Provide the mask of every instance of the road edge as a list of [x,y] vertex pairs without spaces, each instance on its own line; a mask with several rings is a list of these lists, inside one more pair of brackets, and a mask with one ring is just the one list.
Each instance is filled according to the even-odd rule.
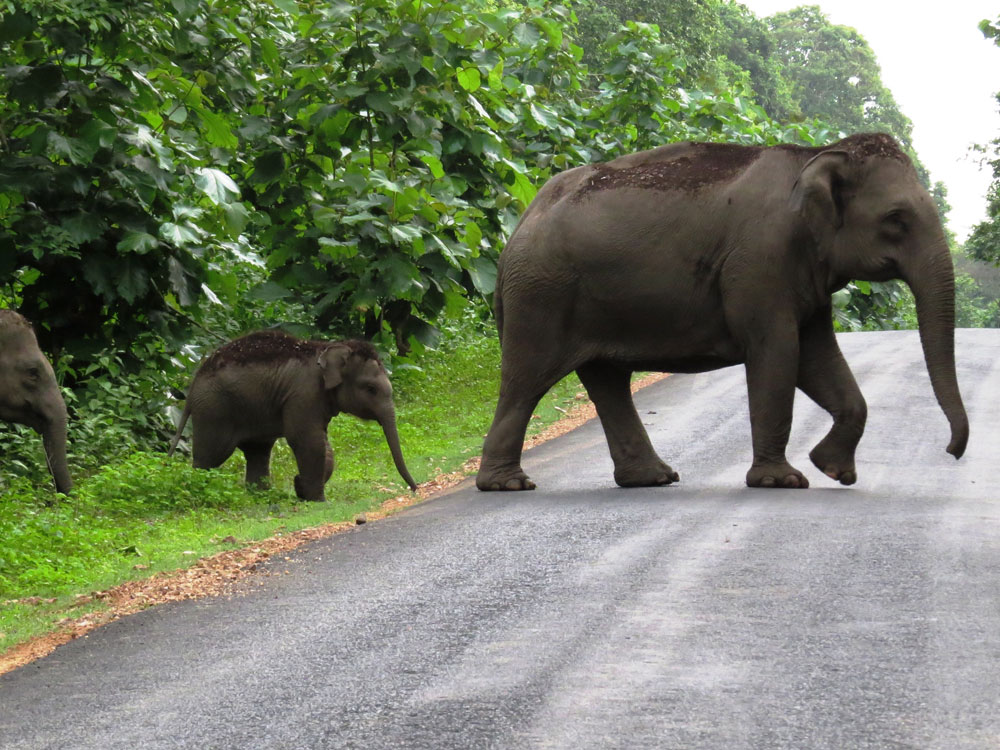
[[[378,509],[361,514],[354,521],[331,523],[276,535],[236,549],[227,550],[196,560],[189,567],[160,572],[148,577],[125,582],[103,591],[80,597],[80,601],[97,600],[105,603],[109,608],[61,622],[56,629],[18,644],[0,654],[0,675],[22,667],[48,655],[59,647],[114,621],[169,602],[237,594],[237,586],[259,572],[264,564],[309,542],[347,532],[369,522],[377,521],[438,496],[467,480],[478,470],[480,457],[476,456],[465,462],[460,469],[434,478],[419,485],[417,491],[385,500]],[[589,400],[584,399],[561,418],[525,441],[526,450],[576,429],[596,416],[596,410]],[[631,383],[633,393],[667,377],[668,373],[650,373]]]

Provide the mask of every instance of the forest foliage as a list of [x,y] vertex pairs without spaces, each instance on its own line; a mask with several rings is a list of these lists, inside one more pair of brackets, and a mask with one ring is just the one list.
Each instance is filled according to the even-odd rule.
[[[370,338],[402,366],[470,306],[486,317],[503,241],[539,186],[555,171],[682,139],[820,145],[858,129],[886,129],[908,146],[910,124],[881,83],[874,53],[854,30],[832,25],[815,6],[761,19],[731,0],[514,2],[475,0],[124,0],[0,0],[0,99],[0,305],[16,307],[32,320],[65,388],[78,436],[91,447],[76,464],[99,463],[123,448],[162,446],[171,428],[166,412],[200,354],[245,329],[279,325],[302,335]],[[909,313],[900,286],[859,283],[838,297],[838,320],[844,328],[906,326]]]
[[[971,258],[1000,267],[1000,135],[990,143],[979,145],[984,161],[992,169],[993,181],[987,194],[987,219],[975,226],[966,244],[966,251]],[[991,39],[996,45],[1000,46],[1000,15],[995,19],[983,19],[979,28],[987,39]],[[1000,104],[1000,91],[996,99]]]

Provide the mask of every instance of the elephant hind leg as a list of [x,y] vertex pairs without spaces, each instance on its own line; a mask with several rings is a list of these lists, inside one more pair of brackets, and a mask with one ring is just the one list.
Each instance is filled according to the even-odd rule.
[[205,469],[212,469],[221,466],[232,454],[236,448],[235,443],[228,436],[222,437],[199,430],[197,423],[194,428],[192,440],[192,464],[194,468]]
[[244,454],[246,462],[245,484],[249,487],[265,488],[269,487],[269,466],[274,440],[264,440],[260,441],[245,441],[238,446]]
[[630,389],[630,371],[608,363],[592,362],[578,368],[577,373],[595,406],[604,429],[610,452],[615,466],[614,475],[617,485],[624,487],[667,485],[679,481],[679,475],[658,457],[636,411]]
[[574,369],[579,362],[576,358],[566,300],[558,297],[553,289],[545,289],[537,285],[529,290],[505,290],[502,335],[501,384],[495,415],[484,443],[481,464],[475,481],[479,490],[533,490],[535,485],[521,467],[521,457],[526,431],[535,407],[549,389]]
[[503,352],[500,393],[493,421],[484,443],[481,463],[476,480],[477,487],[484,491],[504,490],[508,491],[533,490],[536,486],[521,467],[521,458],[526,431],[535,407],[548,390],[573,369],[554,365],[546,367],[532,352],[513,357],[514,347],[505,340]]

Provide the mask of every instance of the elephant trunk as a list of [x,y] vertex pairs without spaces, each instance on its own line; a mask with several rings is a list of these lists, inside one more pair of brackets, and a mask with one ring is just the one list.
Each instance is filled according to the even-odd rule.
[[934,254],[905,279],[915,296],[920,338],[926,364],[934,393],[951,426],[951,440],[946,451],[958,458],[964,454],[969,434],[969,424],[957,382],[954,349],[955,295],[954,272],[950,254],[942,240],[942,251]]
[[415,491],[417,489],[417,485],[408,471],[403,458],[398,432],[396,425],[395,414],[391,412],[378,420],[382,428],[396,468],[400,475],[411,489]]
[[71,491],[73,484],[68,470],[66,450],[67,440],[67,417],[64,409],[62,413],[47,420],[40,431],[42,435],[46,461],[55,483],[58,492],[67,494]]

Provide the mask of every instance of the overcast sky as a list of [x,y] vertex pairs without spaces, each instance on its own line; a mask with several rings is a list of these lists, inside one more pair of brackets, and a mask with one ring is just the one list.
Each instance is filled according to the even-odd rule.
[[968,151],[972,144],[985,144],[1000,136],[1000,119],[995,93],[1000,90],[1000,49],[978,31],[978,22],[986,17],[994,21],[1000,14],[1000,0],[956,0],[946,3],[921,3],[886,0],[739,0],[760,18],[806,4],[818,4],[834,24],[854,27],[868,41],[881,66],[883,84],[892,91],[901,111],[913,121],[914,147],[934,180],[946,183],[950,205],[949,226],[963,242],[973,225],[985,218],[987,189],[991,181],[990,169],[980,170],[976,156]]

